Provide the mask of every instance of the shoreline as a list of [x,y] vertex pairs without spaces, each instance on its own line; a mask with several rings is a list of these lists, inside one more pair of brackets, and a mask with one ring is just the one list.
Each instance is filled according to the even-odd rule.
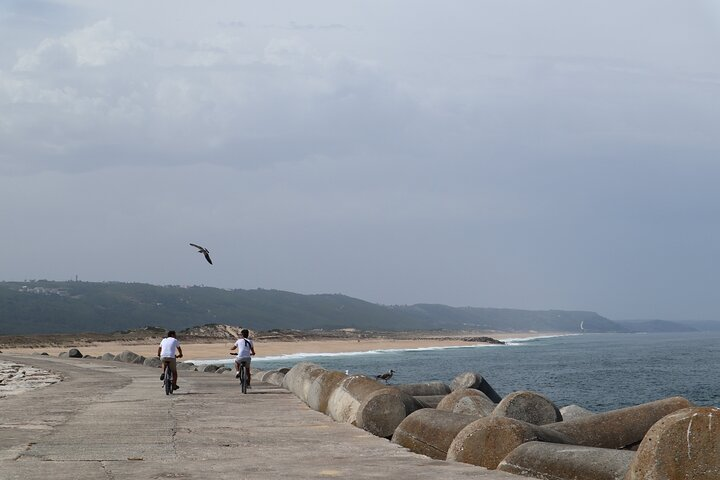
[[[255,340],[257,359],[276,359],[287,356],[309,356],[321,354],[352,354],[391,350],[409,350],[416,349],[484,346],[495,345],[490,343],[468,340],[469,335],[464,333],[454,338],[450,336],[405,339],[401,338],[374,337],[358,339],[312,339],[296,341]],[[152,342],[95,342],[76,346],[83,355],[101,356],[105,353],[119,354],[126,349],[147,357],[156,356],[158,343]],[[230,359],[230,349],[234,342],[221,340],[213,342],[195,343],[180,339],[180,344],[184,354],[183,361],[194,361]],[[484,336],[503,341],[513,340],[524,341],[537,338],[573,335],[567,332],[523,332],[509,333],[487,332],[473,332],[472,337]],[[1,352],[9,354],[35,354],[46,353],[53,357],[74,347],[41,347],[4,347]]]

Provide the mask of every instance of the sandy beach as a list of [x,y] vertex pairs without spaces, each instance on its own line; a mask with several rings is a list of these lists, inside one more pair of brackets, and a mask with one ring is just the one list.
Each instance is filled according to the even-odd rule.
[[[299,341],[256,341],[257,358],[296,354],[359,352],[394,349],[412,349],[417,348],[483,345],[479,342],[467,341],[468,335],[456,337],[400,339],[386,338],[340,339],[303,340]],[[99,356],[105,353],[117,354],[123,351],[128,350],[147,357],[157,355],[157,343],[96,342],[77,346],[83,355]],[[189,343],[180,338],[184,355],[183,360],[211,360],[229,357],[230,349],[234,343],[230,341],[218,341],[210,343]],[[473,337],[485,336],[504,341],[508,339],[526,339],[554,335],[546,332],[502,333],[494,332],[490,333],[474,333]],[[70,347],[54,347],[43,347],[3,348],[3,352],[10,354],[14,353],[31,354],[47,353],[48,355],[55,356],[62,352],[67,352]]]

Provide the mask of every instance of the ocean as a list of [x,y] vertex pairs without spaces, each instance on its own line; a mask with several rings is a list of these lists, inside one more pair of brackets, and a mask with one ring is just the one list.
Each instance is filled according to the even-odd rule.
[[387,350],[348,354],[298,355],[253,359],[253,367],[263,370],[290,367],[299,361],[309,361],[333,370],[347,371],[352,374],[376,375],[392,369],[396,372],[389,383],[412,383],[428,381],[450,382],[457,374],[469,371],[478,372],[502,396],[514,391],[529,390],[543,394],[560,407],[573,404],[598,412],[625,407],[673,396],[682,396],[700,406],[720,406],[720,332],[697,333],[649,334],[591,334],[544,337],[526,340],[509,340],[506,345],[469,346],[404,350]]

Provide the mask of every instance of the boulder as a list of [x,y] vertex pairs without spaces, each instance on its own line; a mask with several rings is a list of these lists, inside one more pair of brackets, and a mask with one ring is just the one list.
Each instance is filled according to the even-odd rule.
[[557,443],[571,443],[571,439],[567,436],[544,427],[535,425],[515,419],[504,417],[491,416],[475,420],[460,431],[451,444],[448,450],[447,460],[467,463],[484,467],[490,469],[495,469],[498,465],[509,453],[522,444],[532,441],[539,441]]
[[231,371],[231,369],[223,366],[222,366],[215,370],[215,373],[221,374],[227,372]]
[[630,407],[619,409],[546,425],[545,428],[554,430],[571,438],[573,444],[593,447],[618,449],[630,447],[641,442],[652,425],[665,416],[678,410],[693,406],[687,399],[680,397],[669,398]]
[[71,348],[68,353],[68,356],[71,358],[83,358],[83,356],[81,352],[76,348]]
[[220,367],[217,365],[205,365],[200,371],[207,373],[213,373],[219,369]]
[[126,350],[115,356],[114,360],[127,363],[140,364],[144,363],[145,357],[137,354],[131,351]]
[[392,437],[392,442],[400,445],[416,453],[440,460],[446,460],[448,449],[457,434],[469,424],[478,419],[476,416],[461,415],[446,411],[427,408],[423,408],[410,414],[397,426]]
[[471,388],[458,388],[443,398],[436,408],[440,410],[448,411],[460,414],[480,416],[488,416],[492,413],[496,406],[486,395],[479,390]]
[[103,360],[108,361],[113,360],[115,359],[115,355],[111,353],[106,353],[101,356],[102,361]]
[[450,387],[453,391],[462,388],[473,388],[482,391],[489,399],[495,403],[499,403],[502,399],[488,382],[480,374],[473,372],[467,372],[457,375],[452,381]]
[[194,371],[198,371],[194,364],[193,364],[189,362],[177,362],[176,366],[178,370]]
[[143,365],[150,367],[157,368],[161,366],[161,359],[158,357],[149,357],[144,360]]
[[626,450],[617,450],[539,442],[533,441],[520,445],[507,455],[500,463],[497,469],[506,472],[527,477],[561,480],[618,480],[623,478],[634,456],[634,452]]
[[720,480],[720,408],[712,407],[696,407],[678,410],[662,418],[651,427],[640,444],[624,480],[675,480],[682,479],[705,480]]
[[69,357],[69,353],[67,352],[61,352],[57,355],[61,358],[67,358]]
[[529,391],[518,391],[507,395],[495,408],[492,413],[492,416],[498,416],[512,418],[536,425],[543,425],[562,421],[562,417],[560,411],[553,402],[544,396],[538,393]]

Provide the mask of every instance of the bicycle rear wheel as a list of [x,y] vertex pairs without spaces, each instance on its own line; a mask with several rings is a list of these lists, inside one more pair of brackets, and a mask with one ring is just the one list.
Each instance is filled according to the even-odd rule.
[[169,365],[165,367],[164,386],[166,395],[172,394],[173,392],[172,381],[172,371],[169,367]]
[[240,367],[240,376],[241,390],[243,394],[247,394],[247,376],[245,364],[243,362]]

